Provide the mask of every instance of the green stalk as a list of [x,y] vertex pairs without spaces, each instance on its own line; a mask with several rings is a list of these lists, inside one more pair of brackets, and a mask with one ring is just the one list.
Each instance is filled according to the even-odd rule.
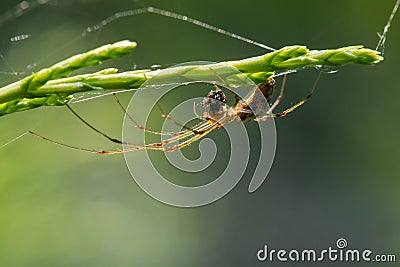
[[60,106],[70,99],[74,93],[96,90],[130,89],[139,88],[145,81],[156,76],[159,83],[164,83],[194,81],[204,77],[208,77],[212,69],[233,85],[237,75],[228,69],[235,68],[258,84],[274,75],[276,71],[291,70],[319,65],[332,66],[340,66],[348,64],[375,64],[383,60],[379,52],[359,46],[350,46],[336,49],[322,50],[310,50],[304,46],[297,45],[284,47],[276,51],[259,56],[240,60],[223,62],[214,64],[197,66],[182,66],[171,68],[167,72],[160,70],[141,70],[122,72],[112,68],[88,74],[69,76],[74,70],[100,64],[105,60],[120,57],[127,54],[135,47],[137,43],[125,40],[112,44],[105,45],[85,53],[79,54],[58,63],[48,68],[43,69],[27,77],[22,80],[0,88],[0,116],[42,106]]

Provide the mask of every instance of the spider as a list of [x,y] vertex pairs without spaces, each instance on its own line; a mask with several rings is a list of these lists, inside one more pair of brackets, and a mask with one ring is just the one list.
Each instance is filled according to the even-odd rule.
[[[123,149],[113,150],[95,150],[77,147],[62,143],[51,139],[32,131],[27,132],[44,140],[67,148],[101,155],[120,154],[145,149],[172,152],[187,146],[226,124],[239,120],[246,122],[252,120],[260,122],[264,121],[269,118],[275,118],[285,116],[305,103],[312,97],[322,72],[320,71],[308,95],[303,99],[294,105],[279,113],[273,113],[274,109],[278,106],[283,97],[286,82],[287,74],[284,75],[279,95],[269,109],[265,100],[270,101],[276,86],[275,78],[271,77],[255,86],[241,99],[238,95],[234,94],[235,98],[235,103],[230,108],[227,104],[227,99],[225,94],[218,86],[216,82],[212,83],[216,90],[211,90],[201,103],[206,110],[201,116],[197,115],[203,121],[190,128],[181,124],[175,120],[163,111],[161,105],[157,104],[164,118],[180,126],[183,130],[179,132],[162,132],[149,129],[138,124],[129,114],[120,102],[115,93],[113,95],[116,101],[131,122],[135,124],[136,128],[153,134],[170,136],[170,138],[157,143],[139,145],[125,142],[110,136],[93,126],[83,118],[67,103],[65,103],[66,107],[82,122],[91,129],[104,137],[110,141],[117,144],[127,146]],[[261,112],[265,115],[260,116],[255,116]]]

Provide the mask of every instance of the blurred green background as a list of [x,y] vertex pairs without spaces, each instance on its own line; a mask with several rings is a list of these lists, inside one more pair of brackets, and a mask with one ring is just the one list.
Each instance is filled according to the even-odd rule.
[[[253,266],[264,265],[275,266],[276,262],[259,263],[255,253],[266,244],[273,248],[298,249],[335,247],[336,239],[346,237],[350,248],[370,249],[377,253],[393,253],[400,257],[400,214],[399,205],[400,165],[399,82],[396,77],[400,57],[398,51],[400,17],[396,17],[388,36],[384,62],[376,66],[346,66],[334,75],[323,74],[317,93],[310,103],[288,117],[277,120],[278,143],[275,161],[266,181],[253,195],[246,192],[252,171],[247,172],[237,187],[224,198],[208,206],[189,209],[167,206],[146,195],[131,178],[122,155],[112,156],[99,156],[68,150],[29,136],[0,149],[0,266]],[[159,64],[165,66],[196,60],[218,61],[243,58],[264,53],[262,49],[183,22],[151,14],[121,19],[86,37],[81,37],[81,31],[117,11],[152,6],[184,14],[256,40],[276,48],[292,44],[304,44],[311,48],[320,49],[360,44],[374,49],[378,40],[376,32],[381,31],[395,1],[288,1],[182,1],[129,1],[55,0],[29,8],[21,13],[14,12],[20,1],[2,1],[0,5],[0,52],[8,63],[0,61],[1,84],[5,85],[71,55],[117,40],[130,39],[139,42],[132,55],[103,64],[126,70]],[[63,107],[36,109],[0,118],[0,145],[28,130],[34,130],[48,137],[78,146],[102,149],[115,147],[86,128]],[[120,136],[123,116],[111,96],[73,105],[88,120],[113,135]],[[292,104],[305,95],[314,81],[317,71],[311,69],[289,76],[283,107]],[[10,43],[10,37],[29,33],[30,39]],[[225,135],[211,134],[222,147],[228,141]],[[197,153],[197,145],[192,145],[185,154]],[[256,124],[248,124],[249,133],[255,132]],[[123,103],[127,103],[131,95],[120,96]],[[251,157],[250,167],[257,163],[257,157]],[[285,266],[298,266],[302,263],[286,263]],[[208,182],[212,171],[202,177]],[[11,75],[12,71],[22,72],[19,76]],[[328,267],[341,264],[325,262]],[[351,266],[365,266],[354,262]]]

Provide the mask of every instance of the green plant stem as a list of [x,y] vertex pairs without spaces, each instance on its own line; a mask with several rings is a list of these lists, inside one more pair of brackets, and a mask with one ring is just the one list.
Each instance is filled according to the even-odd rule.
[[276,51],[259,56],[240,60],[223,62],[208,65],[194,66],[181,66],[170,68],[167,72],[162,70],[141,70],[121,72],[113,68],[104,70],[94,73],[73,76],[69,76],[74,70],[99,64],[103,61],[128,54],[136,46],[135,42],[125,40],[112,44],[105,45],[85,53],[79,54],[42,70],[27,77],[22,80],[0,88],[0,116],[41,106],[60,106],[70,99],[74,93],[96,90],[130,89],[139,88],[145,81],[156,76],[159,83],[170,82],[194,81],[210,73],[210,69],[214,70],[229,82],[234,82],[235,78],[229,68],[234,68],[240,71],[243,75],[248,77],[256,83],[263,81],[274,75],[276,71],[291,70],[319,65],[332,66],[340,66],[348,64],[375,64],[383,60],[379,52],[359,46],[350,46],[336,49],[320,50],[310,50],[304,46],[297,45],[284,47]]

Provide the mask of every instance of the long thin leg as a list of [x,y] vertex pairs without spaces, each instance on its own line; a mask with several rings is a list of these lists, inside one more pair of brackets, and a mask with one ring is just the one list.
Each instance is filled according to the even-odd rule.
[[265,121],[267,118],[272,117],[273,113],[272,113],[275,108],[279,105],[283,98],[284,92],[284,91],[286,84],[287,75],[286,73],[283,77],[282,83],[279,94],[272,106],[271,106],[263,117],[258,118],[254,119],[259,122]]
[[[197,124],[192,131],[187,131],[183,134],[166,140],[164,140],[160,143],[151,144],[143,146],[146,149],[161,150],[170,152],[184,147],[201,138],[206,135],[212,131],[221,127],[225,124],[234,121],[236,118],[236,113],[231,109],[227,110],[224,114],[218,121],[211,122],[207,121]],[[192,136],[193,134],[194,136],[179,144],[172,147],[166,147],[167,144],[173,143],[188,137]]]
[[124,113],[124,114],[128,116],[129,120],[134,124],[135,124],[136,128],[137,128],[146,132],[147,132],[158,135],[163,135],[176,136],[181,134],[183,132],[165,132],[157,131],[150,129],[144,127],[137,123],[133,118],[127,111],[121,103],[116,95],[116,94],[113,93],[113,95],[117,103],[120,107]]
[[216,123],[213,126],[208,129],[203,131],[203,133],[199,134],[198,134],[187,140],[174,146],[167,150],[165,151],[171,152],[176,150],[181,149],[200,139],[211,132],[212,131],[220,127],[221,126]]
[[192,143],[206,135],[215,129],[219,128],[221,126],[217,123],[204,125],[206,124],[201,123],[198,128],[203,130],[201,134],[194,134],[190,131],[188,131],[189,134],[194,136],[179,144],[171,147],[167,147],[166,145],[171,143],[176,142],[184,138],[181,136],[177,138],[172,138],[159,143],[155,143],[141,146],[143,145],[126,144],[130,147],[126,149],[112,150],[108,151],[102,150],[98,151],[98,150],[89,149],[73,146],[56,141],[36,133],[32,131],[28,131],[28,133],[33,135],[44,140],[60,146],[79,151],[84,152],[103,155],[118,154],[126,153],[144,149],[155,150],[160,150],[170,152],[180,149]]
[[33,135],[44,140],[60,146],[75,150],[91,153],[96,154],[98,153],[98,151],[84,148],[77,147],[69,145],[53,140],[41,135],[29,130],[28,133]]
[[[226,81],[212,68],[210,68],[211,72],[212,70],[214,74],[227,88],[233,88],[233,86],[232,86]],[[230,93],[234,95],[235,99],[235,104],[236,104],[240,101],[240,97],[232,90],[230,90]],[[213,82],[213,85],[217,90],[221,90],[218,86],[216,82]]]
[[108,155],[113,154],[118,154],[130,152],[142,149],[145,147],[141,146],[137,146],[133,145],[130,144],[131,148],[126,149],[114,150],[107,151],[101,150],[96,150],[78,147],[62,143],[46,137],[42,135],[36,133],[32,131],[28,131],[28,133],[33,135],[44,140],[60,146],[74,150],[95,154],[103,155],[108,154]]
[[276,114],[272,114],[274,118],[275,117],[283,117],[290,113],[310,100],[314,93],[322,73],[322,68],[320,72],[319,72],[317,77],[316,80],[315,80],[311,90],[307,96],[302,100],[297,103],[291,107],[287,109],[282,112]]
[[[127,149],[128,152],[140,149],[155,150],[165,151],[168,152],[172,152],[183,148],[200,139],[212,131],[220,127],[221,126],[215,123],[216,124],[208,124],[211,126],[205,130],[200,134],[196,134],[192,137],[186,140],[185,141],[173,146],[165,146],[168,144],[173,142],[169,140],[165,140],[164,142],[159,143],[149,144],[139,148]],[[127,151],[125,150],[120,150],[121,152],[119,153],[124,153]],[[115,153],[115,150],[110,152]]]
[[68,103],[65,103],[66,106],[74,115],[76,117],[83,123],[91,129],[97,133],[101,135],[110,141],[119,144],[128,144],[118,139],[112,137],[99,130],[93,126],[80,116]]
[[283,80],[281,89],[280,94],[274,103],[270,108],[265,115],[259,118],[254,119],[260,122],[272,117],[272,118],[283,117],[290,113],[304,104],[310,100],[314,93],[321,76],[324,65],[322,65],[321,69],[318,74],[310,91],[306,96],[306,97],[294,105],[279,113],[274,114],[272,112],[278,105],[281,101],[283,97],[284,89],[286,81],[286,73]]
[[[183,148],[200,139],[211,132],[212,131],[220,127],[220,125],[216,123],[211,125],[205,130],[200,134],[196,134],[192,137],[185,141],[174,146],[170,147],[165,146],[166,143],[159,143],[151,144],[143,146],[138,146],[126,149],[117,150],[111,151],[102,151],[94,152],[97,154],[106,155],[115,154],[119,154],[131,152],[144,149],[151,150],[159,150],[168,152],[172,152]],[[94,153],[91,150],[80,150],[82,151]],[[77,149],[74,147],[69,147],[75,149]]]
[[213,124],[219,125],[218,122],[214,123],[211,123],[207,121],[205,121],[195,126],[193,131],[186,131],[181,135],[173,137],[169,139],[164,140],[160,143],[163,147],[164,146],[168,144],[176,142],[183,139],[188,138],[193,135],[201,135],[206,131],[212,126],[215,125]]
[[[65,104],[70,111],[82,122],[91,129],[96,132],[103,136],[112,142],[120,144],[131,145],[129,146],[141,147],[139,146],[116,139],[109,136],[103,132],[99,130],[90,124],[84,119],[67,103],[65,103]],[[170,134],[174,136],[176,136],[171,140],[173,141],[167,143],[175,142],[191,135],[190,132],[192,132],[192,134],[202,134],[204,130],[198,130],[190,128],[178,123],[170,117],[169,118],[183,127],[188,129],[186,131],[175,133],[177,134]],[[125,107],[124,109],[122,105],[116,97],[118,103],[119,103],[121,108],[126,112]],[[66,147],[70,145],[60,144]],[[59,142],[52,142],[56,144]],[[162,108],[160,107],[161,108],[161,112],[163,112]],[[37,134],[35,134],[41,137],[43,137]],[[131,116],[129,116],[132,120]],[[163,143],[165,142],[164,140]]]
[[[182,124],[177,121],[168,114],[158,102],[155,98],[151,91],[150,92],[155,102],[155,104],[160,111],[162,115],[162,117],[174,124],[188,131],[193,131],[193,129],[192,128]],[[184,132],[178,132],[177,136],[178,135],[182,134]],[[196,132],[194,132],[194,134],[199,134]]]

